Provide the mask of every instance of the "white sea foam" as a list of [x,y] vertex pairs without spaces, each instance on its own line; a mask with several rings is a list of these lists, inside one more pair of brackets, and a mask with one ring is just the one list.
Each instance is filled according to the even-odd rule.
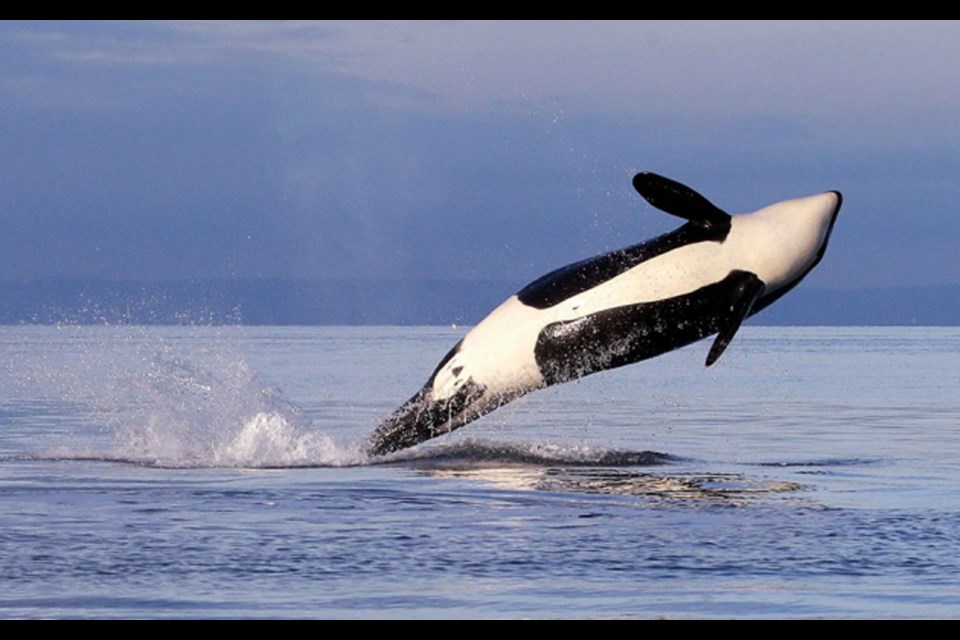
[[280,391],[264,384],[244,360],[236,356],[218,357],[204,367],[180,358],[155,358],[148,374],[132,382],[133,389],[149,400],[130,415],[130,422],[117,429],[116,455],[163,466],[216,467],[258,467],[339,466],[361,463],[364,458],[358,447],[335,442],[333,438],[312,428],[298,407],[286,399]]
[[[98,433],[79,450],[74,443],[73,458],[94,458],[165,467],[251,467],[338,466],[362,464],[366,458],[357,443],[341,442],[318,430],[280,390],[266,384],[228,340],[205,336],[203,340],[166,340],[156,332],[148,335],[134,329],[115,328],[108,334],[94,328],[76,327],[63,330],[75,333],[64,341],[68,348],[60,350],[58,366],[50,366],[48,357],[37,358],[23,366],[21,380],[60,402],[81,407]],[[70,457],[71,445],[57,442],[47,450],[59,457]]]
[[337,466],[351,460],[345,449],[336,445],[332,439],[322,433],[306,432],[295,424],[291,424],[283,415],[273,412],[259,412],[243,424],[232,440],[223,443],[213,451],[213,462],[219,466],[276,467],[323,465]]

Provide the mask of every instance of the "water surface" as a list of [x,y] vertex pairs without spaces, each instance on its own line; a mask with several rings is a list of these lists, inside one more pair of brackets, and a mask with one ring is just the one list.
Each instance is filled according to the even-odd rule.
[[0,327],[0,617],[641,617],[955,617],[960,615],[960,510],[956,496],[960,481],[960,330],[953,328],[744,328],[715,367],[703,367],[707,342],[661,358],[532,394],[453,434],[386,460],[367,460],[360,445],[384,415],[416,391],[463,330],[451,328],[275,328]]

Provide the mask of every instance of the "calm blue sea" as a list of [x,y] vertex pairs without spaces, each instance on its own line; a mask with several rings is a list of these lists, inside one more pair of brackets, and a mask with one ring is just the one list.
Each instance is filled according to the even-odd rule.
[[744,328],[716,366],[705,369],[706,342],[657,359],[532,394],[453,434],[376,464],[362,455],[360,445],[382,417],[417,390],[464,330],[445,327],[176,328],[0,326],[0,617],[141,618],[653,618],[864,618],[960,618],[960,328]]

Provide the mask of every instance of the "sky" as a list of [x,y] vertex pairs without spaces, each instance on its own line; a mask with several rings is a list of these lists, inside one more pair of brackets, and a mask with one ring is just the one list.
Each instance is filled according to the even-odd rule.
[[61,277],[149,280],[193,278],[350,278],[498,280],[522,285],[557,266],[646,239],[676,227],[677,220],[651,208],[631,188],[636,171],[654,171],[688,184],[730,213],[749,212],[776,201],[836,189],[845,196],[827,256],[807,285],[832,289],[960,284],[960,22],[27,22],[0,22],[0,281]]

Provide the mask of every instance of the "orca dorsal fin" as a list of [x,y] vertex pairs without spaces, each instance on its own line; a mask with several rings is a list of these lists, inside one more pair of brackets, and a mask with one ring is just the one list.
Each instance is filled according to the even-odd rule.
[[765,284],[756,274],[746,271],[734,270],[727,276],[726,280],[730,280],[733,287],[730,300],[729,314],[720,318],[718,335],[709,352],[705,364],[709,366],[716,362],[730,343],[744,320],[748,317],[756,302],[762,295],[765,289]]
[[717,207],[700,194],[685,185],[654,173],[642,172],[633,176],[633,186],[642,197],[651,205],[665,212],[705,227],[716,226],[726,226],[730,224],[730,215]]

